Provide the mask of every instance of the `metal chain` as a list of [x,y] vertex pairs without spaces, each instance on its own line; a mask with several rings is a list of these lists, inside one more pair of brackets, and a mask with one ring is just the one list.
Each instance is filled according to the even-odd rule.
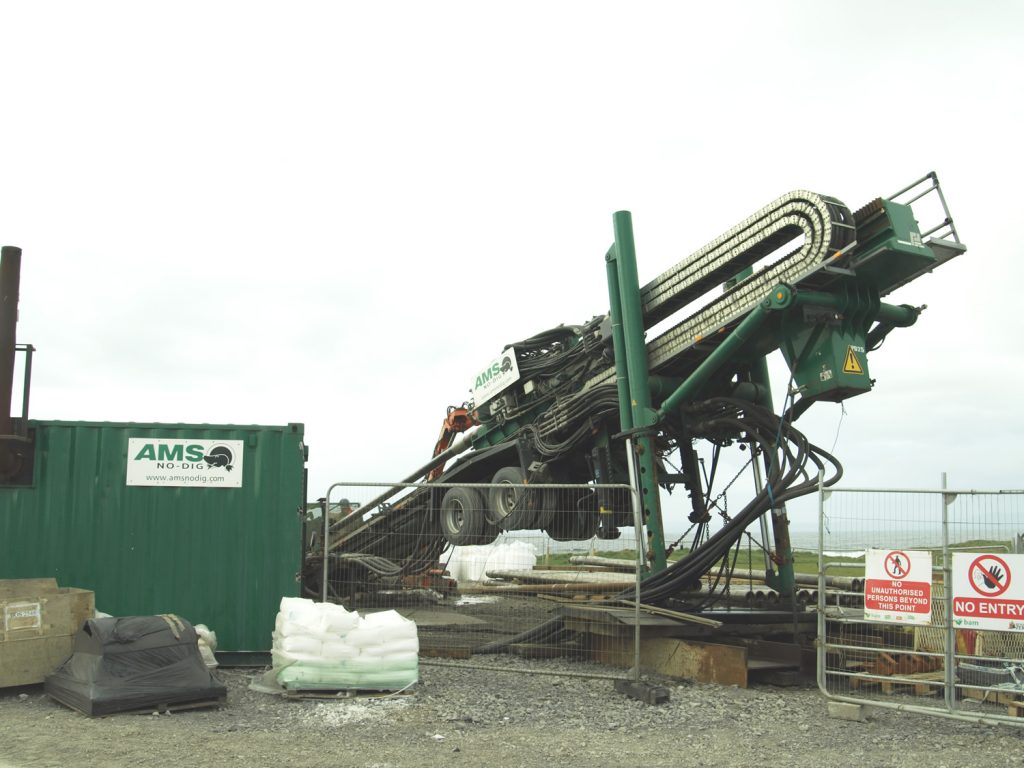
[[[727,523],[731,520],[726,509],[719,507],[718,502],[725,496],[729,489],[739,478],[754,459],[753,451],[750,457],[747,461],[730,481],[716,498],[710,502],[710,506],[719,509],[719,513]],[[727,499],[726,504],[727,507]]]

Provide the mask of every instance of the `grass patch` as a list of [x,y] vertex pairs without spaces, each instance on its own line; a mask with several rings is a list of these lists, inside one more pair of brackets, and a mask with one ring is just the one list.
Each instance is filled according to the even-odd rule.
[[[824,561],[828,567],[826,571],[829,575],[852,577],[863,577],[865,573],[865,557],[826,555]],[[950,545],[951,551],[974,552],[1011,552],[1011,542],[997,540],[972,539]],[[737,571],[751,570],[756,574],[764,573],[764,559],[760,550],[740,551],[736,561]],[[538,564],[547,567],[578,567],[569,561],[573,557],[590,555],[588,548],[573,552],[538,556]],[[814,574],[818,573],[818,556],[816,552],[799,551],[794,553],[793,568],[795,573]],[[594,553],[599,557],[623,561],[631,564],[636,562],[636,551],[631,549]],[[934,565],[942,565],[942,548],[924,548],[923,551],[931,551]],[[689,551],[677,550],[669,558],[671,563],[687,555]]]

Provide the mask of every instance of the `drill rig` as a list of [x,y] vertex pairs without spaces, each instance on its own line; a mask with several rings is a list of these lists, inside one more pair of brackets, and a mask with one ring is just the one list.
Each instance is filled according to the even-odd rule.
[[[784,595],[794,588],[785,501],[815,490],[820,470],[829,486],[842,476],[840,463],[801,434],[792,423],[816,401],[838,402],[872,390],[868,356],[895,329],[914,325],[924,307],[883,302],[890,293],[964,252],[935,173],[853,212],[836,198],[805,191],[790,192],[770,203],[642,287],[638,283],[630,214],[613,215],[615,241],[605,256],[610,310],[581,324],[554,328],[506,346],[499,357],[475,376],[472,401],[449,408],[431,459],[402,482],[428,481],[423,486],[391,488],[330,527],[327,568],[334,579],[392,583],[435,567],[446,546],[490,543],[503,531],[539,529],[558,541],[617,538],[621,526],[633,526],[633,511],[601,493],[601,484],[629,482],[631,461],[635,461],[650,565],[640,595],[648,603],[670,600],[696,583],[753,524],[771,514],[775,569],[768,572],[768,583]],[[718,458],[730,445],[747,449],[759,483],[755,497],[713,533],[711,511]],[[686,556],[670,565],[661,518],[660,490],[683,487],[688,495],[693,536]],[[781,413],[775,412],[765,356],[780,350],[791,375]],[[309,553],[303,570],[308,590],[315,593],[324,567],[322,551]],[[922,228],[912,206],[932,209],[936,220]],[[544,485],[573,483],[578,489],[560,495]],[[710,472],[698,456],[697,445],[711,450]],[[498,484],[489,490],[472,487],[480,483]],[[633,457],[623,449],[628,437]]]

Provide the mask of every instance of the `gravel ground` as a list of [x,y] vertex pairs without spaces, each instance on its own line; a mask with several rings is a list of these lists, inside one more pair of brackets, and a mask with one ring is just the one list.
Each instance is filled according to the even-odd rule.
[[[652,707],[618,694],[610,680],[558,675],[533,675],[468,668],[464,663],[446,662],[444,666],[423,663],[418,684],[406,694],[338,700],[290,700],[249,690],[248,685],[263,670],[223,669],[217,673],[230,689],[224,708],[159,715],[124,714],[91,719],[47,699],[40,686],[0,690],[0,767],[29,766],[265,765],[403,768],[450,766],[520,766],[528,768],[579,766],[747,766],[781,760],[792,768],[840,765],[950,767],[1024,765],[1024,728],[978,725],[875,708],[866,723],[829,718],[824,697],[813,687],[781,688],[761,686],[745,689],[654,680],[670,689],[670,702]],[[510,659],[508,665],[548,672],[586,671],[588,667],[565,662]]]

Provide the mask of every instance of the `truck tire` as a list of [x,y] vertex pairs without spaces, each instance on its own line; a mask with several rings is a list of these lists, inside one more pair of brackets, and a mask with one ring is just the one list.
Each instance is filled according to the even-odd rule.
[[565,503],[561,507],[543,528],[544,532],[553,539],[559,541],[582,541],[591,539],[597,532],[600,526],[600,516],[595,507],[596,497],[591,493],[570,491]]
[[440,526],[445,539],[453,546],[471,545],[480,543],[486,524],[484,513],[485,504],[483,495],[477,489],[456,487],[448,490],[443,497],[440,509]]
[[[497,525],[494,524],[485,519],[482,532],[475,543],[481,545],[488,545],[494,542],[501,532]],[[484,498],[482,492],[480,495],[482,500]]]
[[[538,529],[543,529],[554,520],[558,510],[562,504],[562,496],[564,489],[553,489],[547,488],[540,492],[540,502],[536,510],[533,526]],[[532,493],[537,493],[536,489]]]
[[597,513],[578,511],[567,511],[559,514],[543,531],[555,541],[585,541],[591,539],[597,532],[600,524],[600,520]]
[[503,530],[521,530],[535,527],[536,512],[539,501],[539,495],[528,490],[525,484],[526,477],[521,468],[509,466],[499,469],[492,478],[492,483],[502,487],[490,488],[488,495],[490,518]]

